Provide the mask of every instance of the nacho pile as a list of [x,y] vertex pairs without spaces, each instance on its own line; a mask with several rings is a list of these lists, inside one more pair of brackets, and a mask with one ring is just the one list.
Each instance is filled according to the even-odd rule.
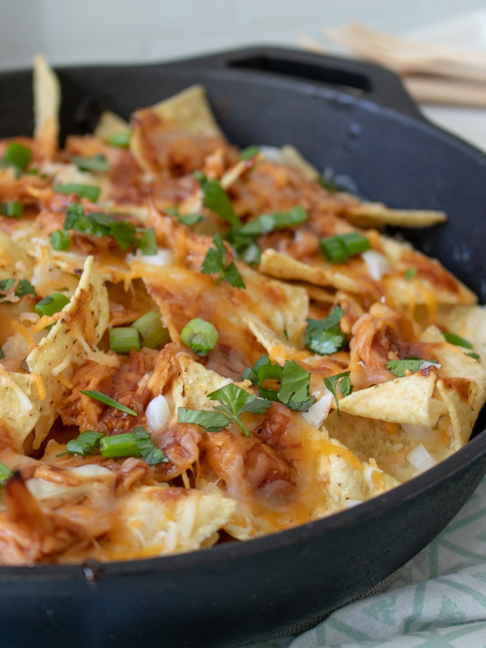
[[316,169],[291,145],[279,149],[257,145],[241,151],[227,142],[212,113],[203,87],[195,86],[170,99],[134,112],[129,122],[107,111],[92,135],[69,136],[61,149],[59,141],[60,84],[45,60],[37,56],[34,68],[34,137],[14,137],[0,142],[0,564],[14,565],[136,559],[207,548],[219,542],[245,540],[304,524],[363,502],[411,479],[466,445],[486,396],[486,309],[476,304],[476,296],[436,261],[386,234],[386,225],[413,227],[439,226],[447,217],[441,212],[396,210],[377,203],[366,203],[325,183]]

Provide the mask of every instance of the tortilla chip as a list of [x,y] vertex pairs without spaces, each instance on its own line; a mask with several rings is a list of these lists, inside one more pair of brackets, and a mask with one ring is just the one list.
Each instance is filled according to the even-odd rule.
[[280,279],[302,281],[321,286],[332,286],[338,289],[355,293],[359,293],[360,289],[359,285],[349,277],[333,269],[331,265],[323,262],[321,267],[316,266],[303,263],[286,254],[280,253],[272,249],[268,249],[263,252],[259,267],[259,271],[270,276]]
[[29,279],[32,277],[34,269],[34,263],[26,253],[6,234],[0,231],[0,279],[11,278],[18,278]]
[[332,412],[325,421],[326,428],[331,436],[337,439],[347,447],[363,462],[373,458],[379,467],[400,482],[405,482],[421,472],[407,460],[407,455],[421,442],[434,460],[438,462],[451,455],[454,451],[451,445],[451,437],[448,432],[450,425],[447,414],[440,418],[435,428],[427,426],[404,424],[404,426],[379,420],[355,416],[342,412],[342,420],[338,417],[337,412]]
[[446,378],[437,380],[437,388],[442,398],[448,409],[450,417],[452,430],[452,450],[456,451],[462,447],[468,442],[478,415],[484,403],[486,392],[486,388],[485,384],[479,384],[466,378]]
[[[472,344],[474,352],[478,353],[481,357],[482,363],[486,365],[486,307],[475,305],[455,305],[453,306],[439,306],[437,313],[437,322],[444,327],[447,331],[463,337]],[[470,352],[466,348],[464,352]]]
[[61,92],[58,78],[43,56],[38,55],[34,57],[33,78],[34,106],[34,137],[37,143],[40,156],[46,159],[52,159],[58,147],[58,140],[60,128],[59,119],[59,113],[61,97]]
[[101,116],[99,121],[93,133],[96,138],[106,141],[110,139],[111,137],[128,132],[130,129],[129,123],[111,111],[104,111]]
[[[336,454],[328,454],[320,457],[320,477],[325,484],[328,496],[326,503],[316,510],[317,517],[328,515],[347,508],[352,504],[365,501],[377,496],[400,484],[395,478],[378,468],[370,466],[367,462],[363,462],[361,468],[357,468],[345,459],[348,449],[336,439],[330,439],[331,445],[335,447]],[[373,479],[373,471],[379,475],[378,479]],[[343,455],[338,454],[339,448],[343,448]]]
[[24,453],[24,442],[40,418],[40,402],[34,379],[30,374],[9,373],[0,364],[0,420],[6,427],[11,440],[15,449],[18,453]]
[[[399,242],[381,235],[380,239],[384,253],[388,260],[394,273],[399,273],[403,276],[385,276],[383,280],[387,289],[392,296],[397,305],[411,309],[416,305],[425,304],[434,311],[438,304],[471,304],[477,301],[477,296],[441,265],[437,260],[430,258],[415,250],[409,244]],[[404,272],[410,267],[418,267],[418,274],[416,278],[408,280],[403,277]]]
[[236,503],[233,499],[212,494],[205,494],[198,490],[155,486],[143,486],[122,496],[116,502],[116,510],[121,521],[120,528],[109,532],[99,543],[103,548],[106,542],[112,558],[116,560],[116,544],[120,546],[122,552],[127,549],[144,551],[143,555],[162,555],[199,549],[204,541],[213,538],[214,543],[218,538],[214,535],[230,518],[236,507]]
[[209,137],[218,137],[225,138],[215,119],[209,104],[205,88],[200,85],[195,85],[151,107],[159,117],[165,121],[171,121],[178,130],[187,133]]
[[100,273],[97,268],[93,257],[88,257],[85,262],[83,275],[71,300],[62,311],[63,315],[49,333],[28,356],[26,361],[31,373],[38,373],[42,378],[47,394],[46,398],[40,403],[41,415],[35,427],[34,448],[38,448],[48,433],[57,415],[56,410],[66,392],[66,388],[51,371],[63,363],[70,354],[72,360],[61,373],[67,381],[72,376],[74,359],[83,360],[95,354],[92,349],[100,340],[108,324],[109,318],[108,294]]
[[447,221],[447,216],[444,212],[429,210],[412,210],[390,209],[381,203],[363,203],[351,204],[342,215],[355,226],[366,228],[381,227],[388,225],[399,227],[421,228],[428,227]]
[[434,398],[433,393],[437,377],[437,370],[429,367],[429,369],[354,392],[339,401],[340,410],[356,416],[398,423],[404,423],[434,427],[441,415],[447,413],[447,409],[444,403]]
[[296,170],[307,180],[311,182],[317,181],[321,175],[317,168],[307,161],[301,153],[292,145],[286,145],[280,149],[281,157],[280,163],[290,166]]
[[[196,362],[187,353],[178,353],[177,360],[181,370],[181,376],[184,388],[185,406],[189,409],[213,410],[215,406],[215,402],[207,398],[208,394],[224,386],[234,382],[228,378],[226,378]],[[250,381],[243,381],[235,384],[243,389],[248,390],[251,384]]]

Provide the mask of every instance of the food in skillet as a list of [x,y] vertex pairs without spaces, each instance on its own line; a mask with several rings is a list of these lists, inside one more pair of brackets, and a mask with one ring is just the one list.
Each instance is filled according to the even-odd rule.
[[394,210],[325,188],[317,171],[291,147],[237,149],[226,141],[211,113],[202,88],[194,87],[153,107],[135,111],[129,125],[112,113],[104,113],[93,135],[68,137],[63,151],[58,146],[59,83],[44,60],[37,57],[34,68],[35,135],[0,141],[0,322],[0,475],[2,482],[0,520],[0,563],[7,564],[125,560],[199,549],[230,539],[245,540],[311,521],[372,498],[426,470],[466,444],[486,395],[486,313],[472,293],[437,262],[380,232],[383,225],[428,226],[445,220],[443,213]]

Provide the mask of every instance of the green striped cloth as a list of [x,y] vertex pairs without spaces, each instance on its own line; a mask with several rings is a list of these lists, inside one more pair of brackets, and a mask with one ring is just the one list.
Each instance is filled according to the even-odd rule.
[[319,647],[352,648],[486,648],[486,479],[484,479],[463,509],[437,538],[413,559],[400,569],[397,577],[384,593],[352,603],[336,611],[316,627],[297,637],[289,637],[252,644],[250,648],[314,648]]

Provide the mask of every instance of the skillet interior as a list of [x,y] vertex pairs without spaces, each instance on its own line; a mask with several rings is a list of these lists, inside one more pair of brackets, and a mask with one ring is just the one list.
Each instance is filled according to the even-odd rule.
[[[360,506],[309,525],[248,542],[220,545],[210,550],[160,559],[95,566],[41,566],[33,568],[0,568],[0,618],[5,646],[165,646],[228,646],[250,641],[314,616],[353,597],[383,579],[426,545],[463,505],[486,470],[486,434],[482,433],[455,455],[409,483]],[[438,258],[486,301],[486,275],[483,254],[486,219],[486,156],[424,121],[394,75],[373,66],[283,50],[261,48],[168,65],[133,67],[78,68],[58,70],[63,90],[62,133],[89,131],[101,110],[109,108],[127,118],[133,109],[154,103],[199,81],[207,88],[218,121],[230,140],[242,147],[256,142],[279,146],[291,142],[319,168],[329,166],[354,178],[362,195],[384,201],[391,207],[443,209],[450,215],[447,225],[405,234],[426,253]],[[30,72],[0,74],[0,137],[32,132]],[[354,84],[351,94],[343,94],[322,81]],[[406,115],[368,101],[372,98],[405,111]],[[304,80],[278,74],[279,68],[306,76]],[[347,73],[339,77],[315,71],[338,69]]]

